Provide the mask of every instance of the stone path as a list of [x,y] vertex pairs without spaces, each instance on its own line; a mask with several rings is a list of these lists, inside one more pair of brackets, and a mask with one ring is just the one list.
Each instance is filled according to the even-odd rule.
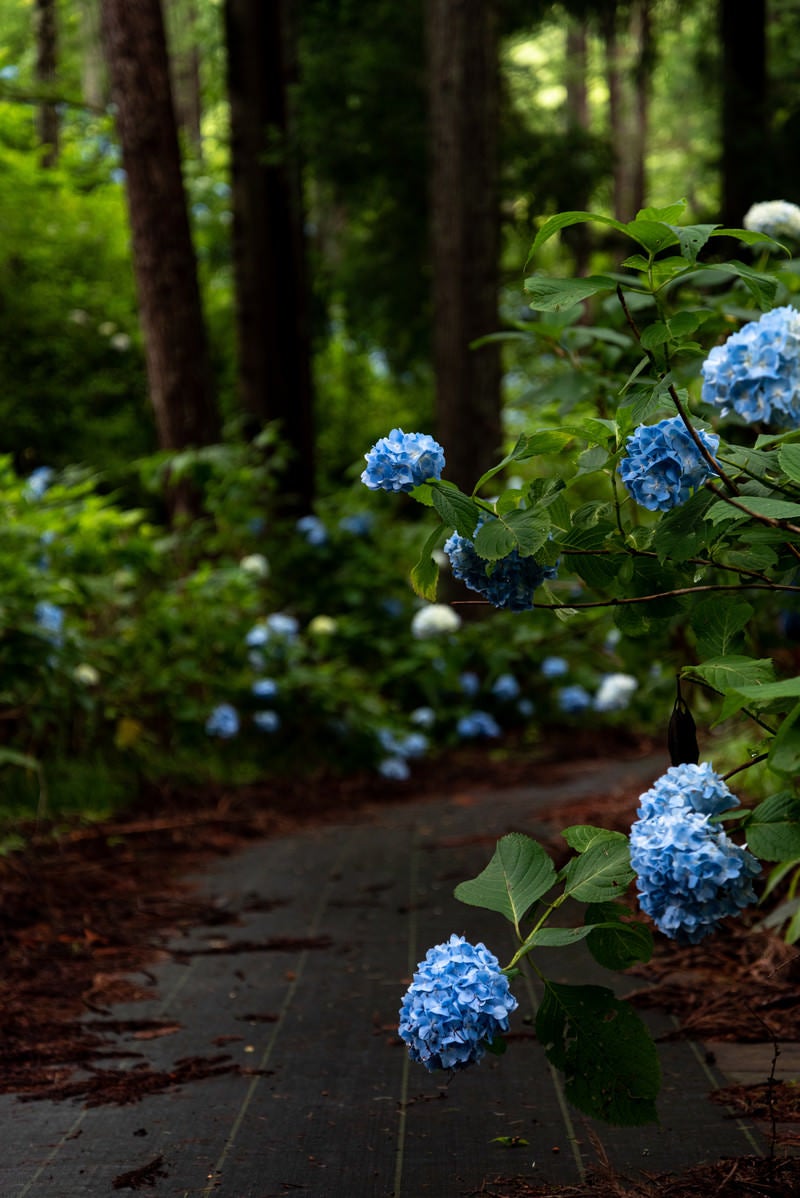
[[[274,1198],[295,1193],[313,1198],[455,1198],[475,1194],[496,1175],[524,1176],[531,1184],[577,1182],[596,1159],[591,1130],[598,1132],[613,1164],[628,1173],[665,1170],[764,1150],[757,1130],[708,1100],[708,1091],[727,1080],[706,1063],[702,1046],[681,1042],[662,1045],[661,1124],[632,1130],[598,1128],[565,1105],[560,1085],[518,1011],[511,1028],[517,1033],[506,1054],[456,1076],[449,1085],[409,1061],[395,1034],[398,1004],[413,969],[428,947],[455,931],[486,942],[503,959],[511,945],[503,917],[461,905],[451,895],[456,883],[481,871],[492,853],[494,838],[512,829],[537,833],[536,816],[559,802],[619,785],[649,784],[666,763],[650,759],[613,767],[577,769],[571,781],[547,790],[532,786],[495,794],[463,794],[420,803],[388,804],[369,817],[258,844],[214,865],[198,882],[219,903],[244,912],[234,930],[198,927],[156,968],[158,1000],[114,1008],[118,1019],[159,1019],[181,1026],[172,1034],[134,1045],[142,1057],[111,1059],[106,1068],[133,1069],[144,1060],[168,1070],[181,1058],[227,1054],[249,1072],[208,1078],[128,1106],[83,1108],[79,1105],[0,1098],[2,1198],[92,1198],[137,1190],[163,1198]],[[555,978],[614,984],[613,976],[595,967],[577,946],[543,966]],[[520,1137],[527,1146],[503,1147],[496,1137]],[[666,1016],[655,1014],[654,1031],[670,1027]],[[728,1069],[734,1073],[735,1054],[727,1051]],[[784,1053],[785,1069],[798,1063]]]

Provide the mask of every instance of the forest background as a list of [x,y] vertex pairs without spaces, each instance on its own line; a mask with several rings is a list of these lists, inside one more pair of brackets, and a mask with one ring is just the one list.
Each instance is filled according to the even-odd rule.
[[[553,727],[602,723],[659,732],[671,712],[676,659],[692,659],[679,619],[632,631],[601,610],[578,622],[458,607],[431,613],[406,582],[418,552],[418,517],[403,502],[372,504],[358,481],[367,448],[394,426],[432,431],[447,448],[448,477],[467,489],[519,434],[612,406],[631,364],[620,320],[600,306],[562,322],[533,317],[521,286],[528,250],[542,219],[561,210],[590,208],[629,221],[640,208],[687,198],[687,219],[739,227],[752,202],[779,198],[799,203],[800,11],[788,0],[747,5],[669,0],[551,4],[515,0],[392,2],[213,0],[3,0],[0,4],[0,355],[3,367],[0,568],[0,756],[6,817],[90,809],[97,815],[130,800],[143,780],[249,780],[284,771],[374,770],[399,783],[436,751],[478,738],[535,749]],[[608,267],[620,256],[615,240],[578,225],[552,241],[539,263],[561,275]],[[764,651],[786,646],[787,612],[763,611]],[[744,746],[723,723],[714,760],[737,762]],[[694,703],[711,724],[714,700],[698,691]]]

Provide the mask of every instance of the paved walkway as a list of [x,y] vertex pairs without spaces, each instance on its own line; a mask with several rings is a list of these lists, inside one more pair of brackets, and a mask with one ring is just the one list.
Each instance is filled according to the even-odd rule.
[[[373,816],[259,844],[214,865],[199,882],[218,902],[244,913],[234,929],[196,928],[157,969],[158,1000],[115,1007],[118,1019],[161,1019],[181,1026],[174,1034],[134,1045],[155,1068],[169,1069],[181,1058],[226,1052],[252,1073],[207,1078],[129,1106],[82,1109],[79,1105],[0,1098],[0,1193],[5,1198],[95,1198],[136,1188],[160,1198],[273,1198],[296,1193],[316,1198],[462,1198],[498,1175],[524,1176],[531,1184],[576,1182],[594,1161],[589,1122],[564,1104],[559,1084],[518,1011],[511,1026],[519,1034],[503,1058],[489,1058],[443,1087],[441,1078],[410,1064],[394,1033],[399,1001],[412,970],[427,948],[455,931],[487,942],[502,959],[510,945],[503,917],[461,905],[452,898],[454,884],[482,870],[492,852],[494,837],[514,828],[537,834],[536,815],[567,798],[633,782],[645,786],[664,769],[664,761],[646,760],[597,771],[582,769],[570,782],[546,790],[532,786],[505,792],[385,806]],[[707,1099],[708,1090],[726,1081],[709,1068],[699,1045],[669,1042],[660,1048],[664,1075],[660,1125],[632,1130],[597,1128],[612,1162],[629,1174],[674,1168],[763,1150],[757,1131]],[[559,950],[549,971],[557,978],[611,983],[613,976]],[[506,1148],[493,1141],[498,1137],[524,1137],[526,1147]],[[669,1026],[666,1016],[654,1015],[654,1028]],[[131,1184],[123,1189],[120,1176],[135,1170]],[[107,1068],[134,1068],[124,1057]]]

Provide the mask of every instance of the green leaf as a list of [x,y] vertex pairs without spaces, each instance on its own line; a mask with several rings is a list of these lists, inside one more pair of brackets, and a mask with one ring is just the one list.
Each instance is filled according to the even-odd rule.
[[700,250],[704,247],[710,237],[719,226],[714,224],[699,224],[688,226],[670,226],[679,241],[682,256],[694,264]]
[[521,434],[511,452],[499,463],[485,472],[476,483],[473,494],[477,494],[485,483],[509,465],[518,461],[528,460],[532,457],[552,453],[561,453],[566,445],[573,439],[572,433],[558,430],[544,430],[533,434]]
[[585,279],[554,279],[544,276],[532,276],[525,280],[524,287],[530,298],[530,308],[539,311],[560,311],[574,306],[578,303],[600,292],[614,290],[616,285],[613,279],[603,276],[591,276]]
[[690,676],[701,678],[717,691],[724,695],[732,691],[740,692],[749,685],[765,685],[771,683],[774,677],[774,667],[771,659],[754,659],[747,656],[735,654],[705,661],[701,665],[689,667],[686,672]]
[[584,939],[588,937],[592,930],[592,927],[582,926],[576,928],[542,927],[535,932],[526,940],[526,944],[536,947],[546,948],[551,947],[565,947]]
[[595,959],[606,968],[617,970],[627,969],[637,962],[646,962],[650,960],[653,950],[653,938],[650,930],[643,922],[629,919],[630,912],[624,904],[613,902],[588,905],[585,914],[585,922],[590,928],[587,946]]
[[420,558],[411,571],[410,578],[413,589],[418,596],[426,600],[435,601],[437,592],[439,569],[438,564],[432,556],[433,552],[443,540],[448,530],[440,524],[431,532],[422,549]]
[[626,230],[630,236],[651,253],[657,253],[670,246],[678,244],[678,239],[670,226],[659,220],[646,219],[640,214],[635,220],[628,223]]
[[532,508],[519,508],[507,513],[498,513],[497,517],[486,522],[480,529],[474,540],[475,549],[479,556],[493,561],[506,557],[512,550],[517,549],[521,556],[530,556],[543,546],[547,540],[551,529],[550,521]]
[[591,825],[573,825],[562,830],[562,835],[572,849],[579,854],[583,853],[594,844],[600,841],[626,839],[621,833],[608,830]]
[[536,236],[528,256],[528,262],[542,245],[553,236],[564,228],[580,223],[594,222],[611,226],[622,232],[626,231],[626,226],[615,219],[585,211],[574,210],[557,214],[545,221]]
[[578,468],[577,473],[580,474],[592,473],[603,468],[609,461],[609,451],[601,445],[594,445],[584,451],[579,455],[577,460]]
[[726,596],[714,596],[703,600],[694,607],[691,618],[691,624],[697,637],[697,648],[702,659],[724,657],[730,653],[741,650],[743,643],[742,632],[754,614],[754,609],[750,604],[739,599]]
[[771,743],[769,753],[769,767],[778,773],[794,775],[800,770],[800,728],[797,721],[800,716],[800,704],[799,702],[785,718]]
[[616,998],[611,990],[596,986],[571,986],[545,980],[545,997],[536,1015],[536,1034],[550,1062],[564,1074],[566,1098],[583,1113],[611,1124],[636,1127],[657,1120],[655,1101],[660,1085],[660,1069],[655,1047],[644,1025],[629,1004]]
[[735,261],[714,264],[714,270],[739,277],[754,297],[759,308],[765,312],[771,309],[774,303],[778,283],[776,277],[756,271],[742,263]]
[[476,878],[460,883],[455,890],[455,897],[461,902],[499,912],[512,922],[517,930],[521,920],[533,903],[549,890],[556,880],[555,865],[540,844],[521,833],[510,833],[499,840],[490,863]]
[[786,443],[780,446],[778,452],[778,458],[781,469],[792,482],[800,483],[800,444]]
[[628,841],[620,832],[605,838],[597,838],[577,857],[572,859],[565,870],[565,897],[571,897],[579,901],[590,903],[601,902],[619,897],[626,889],[635,876],[635,871],[631,868]]
[[670,331],[666,323],[659,321],[655,321],[644,329],[641,334],[640,341],[643,348],[650,350],[655,348],[667,342],[670,338]]
[[748,847],[758,858],[770,861],[786,861],[800,857],[800,799],[792,792],[784,791],[770,797],[756,807],[745,825]]
[[433,505],[439,514],[446,527],[454,527],[461,536],[472,539],[477,525],[484,511],[473,499],[465,495],[453,484],[441,479],[431,483]]
[[646,206],[637,212],[635,220],[639,220],[672,223],[676,222],[684,212],[687,204],[686,199],[680,199],[665,207]]

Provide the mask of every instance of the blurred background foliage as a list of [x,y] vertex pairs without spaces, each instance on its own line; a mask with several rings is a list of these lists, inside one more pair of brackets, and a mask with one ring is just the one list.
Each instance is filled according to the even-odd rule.
[[[492,745],[541,745],[553,727],[599,721],[661,734],[672,704],[674,661],[694,651],[679,623],[619,632],[605,613],[575,620],[466,612],[458,630],[413,632],[419,605],[406,581],[420,544],[419,515],[400,499],[373,505],[357,482],[366,449],[393,426],[438,430],[444,409],[433,354],[436,225],[432,183],[429,45],[437,30],[428,4],[390,0],[297,0],[281,3],[285,123],[271,128],[262,166],[294,174],[304,253],[289,266],[308,282],[306,322],[314,424],[305,441],[285,435],[293,387],[272,407],[243,398],[237,319],[237,172],[233,169],[229,61],[234,41],[261,7],[236,0],[151,0],[165,20],[183,184],[199,281],[213,395],[223,442],[164,446],[154,418],[121,145],[100,24],[116,20],[115,4],[89,0],[0,0],[0,450],[0,660],[0,774],[3,809],[14,818],[53,810],[105,811],[132,798],[142,779],[251,781],[280,771],[377,769],[400,780],[420,757],[481,735]],[[786,0],[744,7],[722,0],[585,0],[559,4],[495,0],[487,4],[498,46],[497,183],[487,220],[500,222],[495,311],[485,335],[502,331],[497,453],[523,429],[562,421],[571,411],[609,413],[631,366],[619,316],[610,308],[535,321],[523,298],[523,265],[540,219],[559,210],[589,207],[630,219],[638,206],[687,198],[689,220],[718,222],[731,194],[800,201],[798,7]],[[765,38],[758,156],[733,166],[725,156],[724,113],[741,44],[758,54],[754,30]],[[539,265],[561,274],[616,265],[615,241],[581,229],[549,242]],[[286,470],[302,455],[313,456],[313,493],[287,511]],[[719,292],[708,341],[748,315],[747,296]],[[295,631],[252,646],[247,637],[275,612],[292,618]],[[208,734],[206,720],[223,703],[236,709],[236,737]],[[636,679],[615,707],[596,702],[606,674]],[[192,492],[191,511],[176,520],[168,489],[184,481]],[[450,428],[466,433],[474,416],[467,392]],[[794,262],[781,265],[783,303],[796,293]],[[275,322],[263,305],[247,336],[256,340]],[[779,613],[765,612],[763,638],[768,649]],[[276,685],[268,702],[252,689],[265,678]],[[290,301],[281,275],[272,311]],[[556,458],[536,464],[544,475],[563,468]],[[462,722],[479,710],[492,724]],[[261,120],[255,100],[243,120]],[[268,277],[269,261],[249,264]]]

